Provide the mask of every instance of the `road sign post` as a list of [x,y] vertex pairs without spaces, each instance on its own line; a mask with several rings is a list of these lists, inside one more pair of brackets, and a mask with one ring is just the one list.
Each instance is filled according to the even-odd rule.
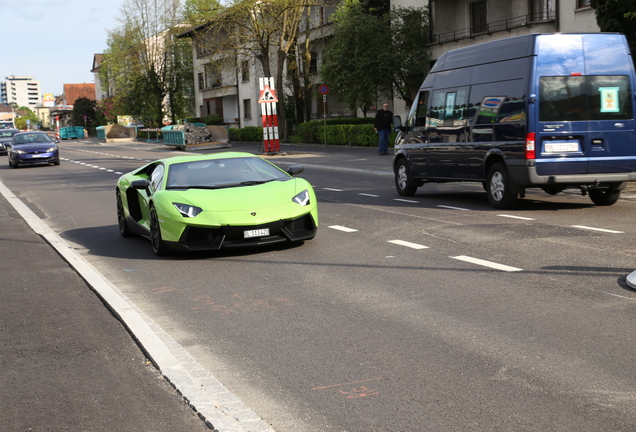
[[263,144],[261,153],[276,153],[280,152],[280,146],[278,126],[278,118],[276,108],[277,99],[274,86],[275,82],[273,77],[266,78],[260,76],[259,81],[260,95],[258,103],[262,104],[262,109]]
[[324,144],[326,147],[327,143],[327,136],[326,119],[327,115],[326,111],[326,107],[327,95],[329,91],[329,87],[326,85],[321,85],[319,88],[320,93],[323,95],[323,118],[324,122],[323,126],[324,130]]

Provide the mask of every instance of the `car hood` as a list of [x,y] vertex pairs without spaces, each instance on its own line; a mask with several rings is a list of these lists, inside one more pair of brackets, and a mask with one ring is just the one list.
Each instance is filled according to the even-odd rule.
[[298,193],[309,188],[308,183],[301,179],[291,179],[286,181],[274,181],[258,185],[252,185],[208,190],[204,189],[170,190],[164,191],[164,198],[173,201],[196,206],[205,211],[224,212],[230,212],[248,209],[255,210],[280,206],[289,204],[294,196]]
[[50,142],[48,143],[38,143],[20,144],[14,145],[12,148],[15,150],[20,150],[28,152],[43,151],[56,146],[55,143]]

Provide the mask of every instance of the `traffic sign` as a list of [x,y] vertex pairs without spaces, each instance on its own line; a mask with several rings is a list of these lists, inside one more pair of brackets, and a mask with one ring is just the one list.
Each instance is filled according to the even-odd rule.
[[274,91],[267,85],[265,85],[263,89],[263,90],[260,91],[260,97],[258,101],[258,103],[273,103],[278,102],[278,100]]
[[326,85],[321,85],[319,88],[320,93],[324,95],[328,94],[329,92],[329,87]]

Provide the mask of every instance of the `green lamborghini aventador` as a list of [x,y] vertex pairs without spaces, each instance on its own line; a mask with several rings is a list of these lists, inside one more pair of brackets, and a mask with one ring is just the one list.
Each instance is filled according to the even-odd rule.
[[303,171],[302,166],[291,166],[285,171],[255,154],[235,152],[224,152],[214,154],[178,156],[155,161],[120,177],[117,183],[116,194],[119,231],[125,237],[135,234],[148,238],[156,255],[161,256],[172,250],[217,250],[221,248],[264,245],[280,242],[298,242],[314,238],[317,232],[318,220],[317,200],[313,188],[306,180],[293,176]]

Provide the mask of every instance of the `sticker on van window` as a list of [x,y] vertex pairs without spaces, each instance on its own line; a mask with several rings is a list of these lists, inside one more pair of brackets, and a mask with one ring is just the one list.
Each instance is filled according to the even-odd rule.
[[619,104],[619,87],[600,87],[599,89],[601,101],[600,106],[600,111],[603,113],[615,113],[620,111]]
[[446,96],[446,103],[445,116],[448,117],[453,117],[455,106],[456,93],[452,92],[454,93],[448,93]]

